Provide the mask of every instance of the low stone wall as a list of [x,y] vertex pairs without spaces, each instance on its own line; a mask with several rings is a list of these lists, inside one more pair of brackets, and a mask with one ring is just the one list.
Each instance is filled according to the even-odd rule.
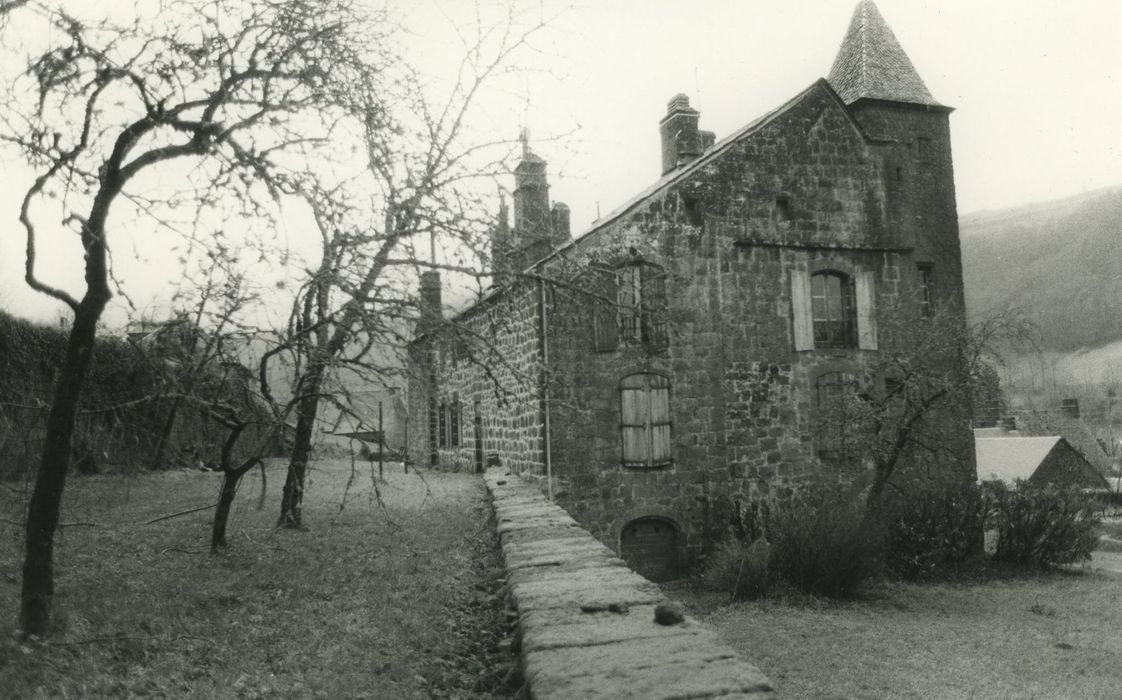
[[[656,585],[628,569],[622,560],[583,529],[560,507],[548,501],[536,487],[502,469],[489,469],[484,478],[491,492],[508,580],[509,595],[519,615],[520,647],[530,697],[540,699],[603,698],[773,698],[770,680],[697,621],[680,614]],[[656,623],[656,607],[664,620],[667,624]]]

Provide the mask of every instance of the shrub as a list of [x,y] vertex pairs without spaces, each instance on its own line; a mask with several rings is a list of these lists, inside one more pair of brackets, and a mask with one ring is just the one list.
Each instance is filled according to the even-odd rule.
[[986,509],[978,487],[970,484],[908,494],[888,502],[884,510],[886,523],[885,564],[896,575],[911,580],[934,577],[952,570],[972,555],[981,551],[982,537]]
[[769,558],[771,546],[762,538],[750,543],[734,538],[729,538],[723,542],[707,558],[700,582],[705,589],[728,592],[734,600],[749,600],[767,596],[770,580]]
[[852,597],[860,583],[876,573],[879,568],[884,539],[883,530],[874,520],[864,517],[862,507],[841,501],[830,494],[824,493],[795,499],[783,507],[774,509],[768,520],[768,538],[771,543],[770,567],[774,574],[803,593],[838,598]]
[[994,488],[988,492],[987,503],[989,510],[986,528],[996,530],[996,545],[993,560],[1020,565],[1046,568],[1090,559],[1092,550],[1096,547],[1098,518],[1086,497],[1077,491],[1035,487],[1021,482],[1016,489]]

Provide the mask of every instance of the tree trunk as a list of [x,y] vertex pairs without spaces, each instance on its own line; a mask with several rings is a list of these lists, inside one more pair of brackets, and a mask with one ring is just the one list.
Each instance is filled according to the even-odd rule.
[[96,326],[108,296],[92,293],[86,296],[77,308],[48,420],[42,456],[28,510],[21,595],[20,626],[26,635],[44,636],[50,622],[53,593],[53,552],[54,536],[59,520],[61,501],[66,479],[79,395],[92,357],[96,335]]
[[303,529],[302,514],[302,502],[306,473],[311,450],[312,437],[318,410],[319,394],[324,368],[316,366],[309,368],[305,380],[300,384],[303,396],[300,400],[293,449],[282,494],[281,511],[277,525],[293,529]]
[[[177,395],[173,400],[161,430],[157,438],[157,443],[148,467],[153,470],[160,469],[164,456],[176,419],[181,399]],[[191,390],[186,388],[185,392]]]
[[238,485],[244,472],[237,470],[225,471],[217,502],[212,530],[211,550],[213,552],[227,547],[226,532],[229,512],[236,494]]

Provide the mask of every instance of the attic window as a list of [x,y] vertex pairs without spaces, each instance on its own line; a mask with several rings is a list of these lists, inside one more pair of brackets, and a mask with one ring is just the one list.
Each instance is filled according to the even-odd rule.
[[786,195],[778,195],[775,200],[776,208],[776,216],[778,221],[790,221],[792,217],[790,197]]
[[703,222],[703,214],[699,200],[692,197],[682,199],[684,217],[687,223],[692,226],[702,226]]

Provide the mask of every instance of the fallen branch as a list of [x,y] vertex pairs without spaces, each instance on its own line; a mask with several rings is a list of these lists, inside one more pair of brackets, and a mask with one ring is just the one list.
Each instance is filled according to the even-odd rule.
[[147,525],[189,514],[215,508],[215,504],[208,505],[174,513],[156,518],[142,523],[143,525]]

